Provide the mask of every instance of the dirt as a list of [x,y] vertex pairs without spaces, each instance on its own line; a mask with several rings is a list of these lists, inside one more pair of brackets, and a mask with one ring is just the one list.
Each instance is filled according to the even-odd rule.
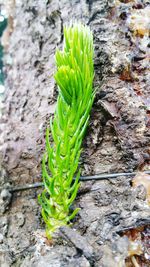
[[[138,170],[142,171],[149,168],[149,78],[148,61],[149,49],[147,31],[147,23],[144,35],[135,34],[135,27],[132,28],[131,15],[139,10],[143,12],[149,8],[149,1],[109,1],[105,0],[93,1],[78,0],[74,1],[62,0],[48,1],[29,0],[21,1],[17,0],[15,4],[14,19],[14,27],[5,56],[6,89],[4,102],[5,106],[1,123],[1,175],[0,184],[4,189],[10,184],[14,186],[37,182],[41,181],[41,160],[45,145],[44,140],[46,128],[49,122],[49,117],[54,113],[57,95],[57,89],[53,76],[55,70],[54,55],[56,47],[62,47],[63,37],[63,27],[72,20],[80,20],[90,26],[94,35],[95,57],[95,78],[94,87],[97,88],[97,92],[86,137],[83,144],[83,150],[81,161],[82,175],[87,175],[99,173],[128,172]],[[37,196],[41,189],[35,189],[11,194],[6,190],[1,192],[0,247],[0,258],[2,267],[16,266],[71,267],[75,266],[84,267],[94,266],[99,267],[123,267],[128,256],[128,242],[121,234],[124,230],[150,224],[149,213],[149,207],[146,201],[146,192],[141,185],[134,189],[131,184],[131,177],[122,176],[120,178],[94,182],[83,182],[81,186],[82,190],[73,205],[82,208],[74,221],[71,229],[61,229],[56,235],[52,243],[45,238],[44,227],[40,213],[40,208],[37,201]]]

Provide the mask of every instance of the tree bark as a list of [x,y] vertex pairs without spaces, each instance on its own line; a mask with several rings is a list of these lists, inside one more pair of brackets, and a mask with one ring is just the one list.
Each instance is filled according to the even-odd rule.
[[[1,185],[9,183],[14,186],[37,182],[41,182],[41,160],[45,146],[45,129],[49,123],[49,119],[54,113],[57,96],[57,88],[53,76],[55,69],[54,55],[57,46],[61,49],[63,41],[63,27],[73,21],[80,21],[90,26],[94,36],[95,58],[95,77],[94,86],[97,92],[86,137],[84,141],[81,161],[82,175],[88,175],[100,173],[129,172],[148,169],[149,151],[149,125],[148,98],[149,94],[147,50],[146,41],[147,35],[139,36],[130,17],[138,8],[134,7],[133,1],[114,1],[102,0],[96,1],[86,0],[49,0],[45,1],[31,0],[21,1],[17,0],[14,7],[13,30],[9,40],[9,45],[5,58],[5,71],[7,75],[6,81],[5,106],[1,123],[3,138],[1,146],[2,156]],[[3,237],[1,252],[2,266],[82,266],[124,266],[124,261],[127,256],[127,247],[125,241],[120,241],[118,233],[143,223],[149,224],[149,207],[145,203],[144,193],[140,195],[139,188],[133,190],[130,183],[131,178],[122,177],[117,179],[104,181],[82,183],[80,194],[74,204],[82,209],[72,225],[79,232],[76,236],[72,229],[73,240],[67,229],[63,229],[58,235],[52,246],[46,240],[43,235],[44,226],[41,221],[40,208],[37,202],[37,196],[41,189],[35,189],[27,191],[14,193],[11,201],[11,205],[3,207],[0,226]],[[115,262],[115,258],[112,253],[113,247],[120,263]],[[146,0],[139,9],[145,11],[147,7]],[[122,242],[120,247],[117,242]]]

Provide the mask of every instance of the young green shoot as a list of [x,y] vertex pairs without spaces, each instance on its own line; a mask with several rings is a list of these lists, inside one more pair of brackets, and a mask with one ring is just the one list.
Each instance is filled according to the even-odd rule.
[[[64,44],[63,51],[58,50],[57,48],[55,56],[57,70],[54,77],[58,86],[59,91],[56,108],[53,120],[50,120],[50,126],[46,132],[46,151],[43,157],[42,164],[42,175],[45,188],[39,197],[39,202],[42,207],[42,216],[46,224],[46,233],[48,238],[52,238],[53,233],[60,227],[70,224],[70,222],[78,212],[80,208],[77,208],[72,212],[70,208],[76,197],[80,184],[79,180],[80,176],[79,162],[82,143],[89,120],[91,108],[92,106],[95,94],[93,87],[94,68],[93,65],[93,36],[89,28],[80,23],[76,23],[72,26],[64,28]],[[50,144],[50,133],[54,141]]]

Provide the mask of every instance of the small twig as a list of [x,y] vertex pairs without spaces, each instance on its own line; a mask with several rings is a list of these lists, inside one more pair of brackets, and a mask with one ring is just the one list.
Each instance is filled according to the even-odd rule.
[[[121,176],[133,176],[137,174],[137,172],[131,172],[133,173],[127,172],[129,173],[121,173],[105,174],[99,174],[92,176],[84,176],[80,178],[81,181],[85,181],[96,180],[101,180],[113,178],[117,178]],[[143,173],[150,174],[150,171],[143,171],[145,172]]]
[[45,185],[41,182],[36,182],[38,183],[30,184],[25,185],[12,188],[10,188],[9,192],[10,190],[10,192],[14,192],[26,190],[34,188],[42,187]]
[[[80,177],[80,181],[86,182],[87,181],[98,180],[96,181],[100,180],[111,179],[117,178],[123,176],[133,176],[137,174],[137,172],[133,172],[131,173],[121,173],[105,174],[99,174],[91,176],[82,176]],[[7,189],[11,192],[15,192],[20,191],[27,190],[35,188],[43,187],[45,185],[41,182],[39,182],[32,184],[28,184],[20,186],[14,187],[15,188],[11,187],[7,187],[6,189]],[[150,174],[150,171],[146,171],[143,173]],[[1,190],[5,188],[0,188]]]

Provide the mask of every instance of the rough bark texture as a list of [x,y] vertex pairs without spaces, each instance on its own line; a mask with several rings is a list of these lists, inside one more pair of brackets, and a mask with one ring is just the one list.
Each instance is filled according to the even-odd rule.
[[[81,160],[82,174],[89,174],[132,171],[147,168],[149,157],[149,137],[148,132],[149,120],[148,104],[149,85],[147,52],[148,53],[147,35],[141,36],[132,26],[131,15],[140,8],[146,12],[148,5],[148,1],[142,1],[138,7],[134,1],[84,0],[54,0],[48,1],[26,0],[15,2],[14,29],[10,39],[10,43],[6,59],[6,71],[7,75],[6,84],[5,109],[1,127],[3,131],[4,141],[1,147],[3,153],[1,175],[1,185],[8,183],[15,185],[19,185],[41,181],[41,159],[44,148],[44,137],[49,118],[54,112],[57,94],[57,89],[53,76],[55,70],[54,57],[56,46],[62,47],[63,37],[63,26],[73,20],[79,20],[89,25],[94,32],[95,60],[95,87],[97,87],[97,93],[92,112]],[[44,237],[44,227],[40,215],[40,208],[37,202],[37,196],[41,189],[35,189],[18,193],[14,193],[12,199],[9,193],[5,192],[1,204],[2,214],[0,220],[0,227],[1,233],[0,240],[1,246],[0,250],[1,266],[62,267],[75,266],[86,267],[91,266],[100,267],[123,266],[127,253],[127,245],[125,240],[120,238],[119,233],[127,228],[142,224],[149,224],[149,208],[145,200],[145,192],[143,188],[133,189],[130,183],[130,178],[122,177],[114,180],[91,182],[83,183],[78,197],[74,205],[79,206],[81,210],[75,220],[72,228],[77,230],[61,229],[52,246]],[[122,265],[117,265],[116,256]],[[10,57],[13,63],[7,62]]]

